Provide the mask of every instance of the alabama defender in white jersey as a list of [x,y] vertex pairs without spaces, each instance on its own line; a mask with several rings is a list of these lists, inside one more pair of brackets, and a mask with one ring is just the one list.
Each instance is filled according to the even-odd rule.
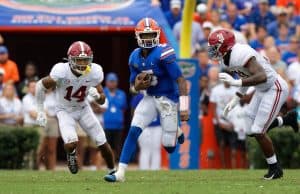
[[55,88],[56,92],[56,101],[57,99],[56,114],[58,119],[60,131],[64,142],[64,147],[67,154],[68,165],[69,169],[73,174],[77,173],[78,169],[76,153],[76,148],[78,140],[76,132],[76,123],[79,123],[80,125],[90,137],[94,140],[107,164],[108,168],[111,172],[114,170],[114,157],[110,146],[106,140],[105,134],[102,127],[90,108],[86,99],[87,95],[93,97],[99,104],[103,104],[105,101],[105,97],[101,83],[104,76],[101,66],[92,62],[93,58],[93,53],[89,45],[81,41],[76,41],[68,48],[68,62],[55,64],[51,71],[49,76],[42,78],[37,84],[36,91],[38,106],[38,113],[37,120],[40,126],[45,126],[47,121],[45,113],[43,109],[43,104],[45,97],[45,91],[50,88]]
[[[288,85],[272,68],[268,60],[258,53],[248,45],[236,43],[234,35],[230,30],[221,29],[212,32],[209,36],[208,41],[208,52],[211,59],[219,60],[220,64],[224,66],[229,73],[220,73],[218,78],[222,81],[234,86],[240,87],[238,94],[227,104],[224,110],[224,116],[226,116],[233,107],[238,104],[240,98],[246,91],[249,86],[255,86],[256,91],[246,111],[247,116],[245,120],[246,124],[246,133],[255,137],[259,144],[266,158],[266,160],[269,165],[269,169],[268,173],[264,175],[264,179],[268,180],[283,177],[283,172],[277,161],[272,142],[266,133],[268,128],[277,115],[282,105],[286,101],[288,94]],[[239,79],[234,79],[230,74],[230,73],[239,75]]]

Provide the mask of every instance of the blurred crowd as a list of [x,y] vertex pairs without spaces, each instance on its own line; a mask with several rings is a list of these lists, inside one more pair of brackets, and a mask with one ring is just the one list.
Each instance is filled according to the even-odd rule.
[[[192,57],[198,60],[201,73],[199,79],[199,83],[201,95],[199,102],[199,118],[201,127],[205,127],[201,121],[208,117],[212,117],[216,137],[220,150],[221,166],[225,168],[231,167],[233,168],[237,167],[236,160],[236,154],[238,150],[242,154],[240,167],[248,168],[246,142],[245,144],[246,136],[243,123],[239,122],[242,115],[243,109],[247,104],[255,91],[250,89],[248,92],[248,99],[243,99],[238,107],[226,119],[222,115],[223,109],[235,94],[237,89],[218,82],[218,73],[222,71],[216,61],[209,60],[207,52],[207,39],[210,33],[216,29],[225,28],[233,31],[237,42],[243,44],[248,44],[264,56],[270,63],[275,70],[289,83],[290,89],[290,94],[288,100],[284,106],[282,112],[295,108],[300,104],[300,96],[299,96],[300,84],[300,1],[278,0],[199,0],[193,15],[191,43]],[[156,5],[160,4],[164,10],[165,16],[179,44],[180,42],[183,6],[185,2],[181,0],[170,0],[168,6],[167,1],[159,1],[153,0],[152,3]],[[228,146],[231,151],[226,157],[225,151]],[[229,158],[230,164],[226,164],[226,158]]]
[[[238,149],[244,153],[244,167],[247,168],[247,158],[245,141],[246,137],[242,124],[237,122],[237,114],[233,114],[228,118],[222,118],[222,110],[235,93],[236,89],[218,82],[218,74],[221,70],[216,62],[209,60],[207,52],[207,38],[211,31],[221,28],[227,28],[234,32],[237,42],[249,45],[268,59],[274,68],[290,84],[290,95],[285,107],[287,109],[300,108],[300,1],[290,0],[198,0],[193,16],[192,31],[191,54],[193,58],[198,59],[201,73],[199,80],[199,89],[201,93],[199,101],[199,121],[212,114],[217,138],[221,151],[228,145],[231,149],[231,168],[236,166],[235,156]],[[37,115],[35,97],[35,84],[39,78],[35,62],[27,62],[21,76],[19,75],[18,66],[15,62],[9,59],[9,51],[5,44],[4,39],[0,36],[0,125],[37,126],[35,120]],[[107,139],[114,151],[116,156],[119,156],[122,144],[124,132],[125,112],[129,110],[133,111],[141,96],[132,98],[132,102],[128,103],[127,94],[118,87],[118,76],[114,73],[110,73],[105,76],[105,92],[108,102],[100,106],[90,100],[91,106],[97,117],[104,127]],[[46,129],[38,129],[41,136],[39,149],[34,160],[34,167],[38,169],[43,161],[47,169],[54,169],[56,165],[57,147],[59,131],[54,109],[56,101],[54,91],[48,91],[44,107],[48,115],[48,123]],[[160,145],[160,132],[159,123],[154,122],[153,126],[155,133],[146,132],[141,138],[139,143],[141,152],[140,169],[160,169],[160,147],[154,145]],[[179,44],[184,0],[152,0],[153,6],[160,6]],[[102,160],[100,154],[82,130],[78,128],[80,146],[78,150],[80,165],[84,163],[84,153],[88,150],[90,158],[88,159],[91,169],[97,169],[101,167]],[[243,101],[237,112],[242,110],[247,101]],[[225,167],[223,150],[221,153],[222,166]],[[155,144],[148,139],[159,139]],[[21,81],[20,77],[25,77]]]

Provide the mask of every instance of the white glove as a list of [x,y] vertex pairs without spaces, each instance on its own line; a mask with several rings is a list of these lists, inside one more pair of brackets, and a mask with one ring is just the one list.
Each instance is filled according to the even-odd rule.
[[226,118],[229,112],[230,111],[239,103],[240,99],[238,96],[234,96],[231,100],[225,107],[223,111],[224,118],[225,116]]
[[90,87],[90,89],[88,91],[88,95],[92,97],[94,100],[98,100],[100,97],[101,96],[98,91],[95,87]]
[[44,111],[38,111],[36,120],[38,125],[42,127],[45,127],[47,123],[47,117]]
[[223,82],[228,83],[229,85],[241,87],[242,85],[242,80],[240,79],[237,80],[235,79],[230,75],[226,73],[219,73],[219,80]]

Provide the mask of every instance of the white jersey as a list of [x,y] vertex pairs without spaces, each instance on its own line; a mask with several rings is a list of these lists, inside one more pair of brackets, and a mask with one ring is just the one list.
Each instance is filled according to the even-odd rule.
[[57,63],[52,69],[49,76],[57,82],[56,92],[57,110],[63,109],[69,112],[76,110],[81,109],[87,105],[86,97],[88,93],[89,88],[96,86],[102,82],[104,77],[102,68],[99,64],[92,63],[90,72],[85,75],[82,75],[78,77],[73,74],[69,65],[69,63]]
[[247,68],[243,66],[248,62],[251,57],[255,57],[257,61],[262,67],[265,71],[267,77],[267,81],[264,83],[259,84],[255,86],[256,89],[261,91],[265,91],[272,87],[277,79],[277,74],[270,64],[267,58],[264,57],[248,45],[246,44],[242,44],[236,43],[232,48],[232,49],[229,62],[229,67],[227,67],[229,71],[237,73],[241,78],[250,76],[250,73]]

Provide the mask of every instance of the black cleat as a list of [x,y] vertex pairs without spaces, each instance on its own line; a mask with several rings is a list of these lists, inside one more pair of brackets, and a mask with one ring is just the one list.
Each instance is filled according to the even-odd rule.
[[265,180],[269,180],[278,179],[282,177],[283,177],[283,172],[280,166],[276,166],[278,167],[272,169],[272,168],[269,167],[268,173],[264,175],[263,179]]
[[75,150],[73,153],[68,153],[67,155],[68,167],[69,169],[72,174],[76,174],[78,171],[78,169],[77,158]]
[[283,120],[284,120],[284,124],[285,124],[292,127],[295,133],[298,133],[299,129],[298,121],[297,118],[298,116],[297,111],[293,110],[291,111],[289,111],[286,115]]

